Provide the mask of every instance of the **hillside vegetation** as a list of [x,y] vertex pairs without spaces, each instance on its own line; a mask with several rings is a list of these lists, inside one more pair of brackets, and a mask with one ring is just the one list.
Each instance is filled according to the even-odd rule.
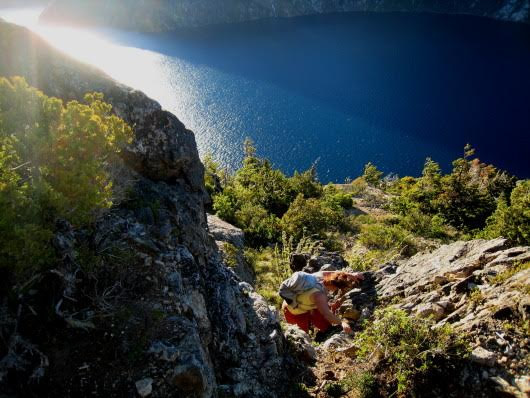
[[[277,294],[278,285],[295,270],[314,272],[324,265],[366,272],[366,280],[361,287],[345,294],[349,298],[340,310],[343,317],[350,319],[357,335],[352,341],[335,335],[318,348],[317,363],[314,368],[317,381],[302,378],[292,394],[296,397],[327,397],[424,396],[431,393],[437,396],[450,396],[460,389],[462,396],[494,396],[496,389],[490,381],[483,384],[472,376],[473,384],[459,387],[463,374],[491,374],[479,366],[487,363],[479,356],[489,336],[499,334],[514,344],[524,344],[528,324],[524,305],[528,292],[520,289],[527,277],[530,237],[530,180],[519,180],[494,166],[481,163],[471,145],[465,145],[463,156],[453,161],[452,172],[445,174],[434,160],[427,158],[420,177],[383,176],[374,164],[367,163],[362,176],[343,184],[320,184],[314,167],[288,177],[265,159],[258,156],[251,140],[244,143],[245,156],[242,167],[232,174],[222,169],[209,155],[205,159],[205,184],[212,198],[212,210],[221,218],[239,227],[245,234],[244,262],[256,273],[256,290],[279,309],[282,301]],[[514,374],[524,374],[529,365],[524,350],[512,352]],[[226,265],[234,268],[238,249],[232,245],[229,254],[225,249]],[[524,378],[514,378],[501,369],[490,370],[522,384],[521,391],[525,391]],[[455,375],[452,383],[439,382],[441,375]],[[498,317],[499,308],[506,308],[507,318]],[[494,354],[485,349],[489,356],[488,366],[492,366]],[[460,319],[467,313],[466,322],[454,322]],[[501,391],[519,391],[515,386]],[[290,327],[286,335],[297,334]],[[300,336],[294,345],[302,344]]]
[[23,78],[16,77],[11,79],[0,78],[0,245],[1,269],[5,276],[2,282],[3,287],[29,279],[36,273],[54,264],[56,260],[54,248],[50,244],[56,228],[55,224],[59,218],[79,227],[93,223],[102,211],[111,207],[118,193],[113,189],[112,172],[109,165],[112,160],[116,161],[122,147],[132,140],[132,130],[124,121],[111,114],[111,106],[104,102],[101,94],[86,94],[84,103],[73,101],[64,104],[62,100],[47,96],[27,84]]
[[271,164],[269,160],[258,157],[251,141],[247,140],[244,145],[245,155],[242,167],[232,174],[220,169],[210,155],[205,158],[206,171],[205,184],[212,197],[212,209],[221,218],[241,228],[245,233],[247,244],[256,249],[280,242],[283,233],[298,242],[303,236],[321,240],[330,250],[346,240],[360,243],[369,249],[382,252],[394,249],[410,254],[420,248],[423,240],[435,243],[448,242],[459,239],[507,237],[515,244],[530,244],[530,215],[528,211],[530,196],[530,180],[518,181],[506,172],[480,162],[474,155],[475,150],[466,144],[462,158],[454,159],[452,173],[443,174],[439,164],[430,158],[426,159],[422,175],[418,177],[384,176],[371,162],[365,166],[364,174],[347,184],[323,184],[318,181],[315,167],[289,177]]

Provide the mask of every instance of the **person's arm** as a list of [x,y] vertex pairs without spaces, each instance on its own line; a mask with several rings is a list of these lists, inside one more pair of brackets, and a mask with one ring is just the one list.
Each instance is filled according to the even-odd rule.
[[326,320],[332,324],[336,325],[341,324],[345,333],[351,333],[352,330],[347,320],[340,318],[333,313],[329,307],[328,300],[327,296],[321,292],[315,292],[312,297],[316,306],[318,311],[323,315]]

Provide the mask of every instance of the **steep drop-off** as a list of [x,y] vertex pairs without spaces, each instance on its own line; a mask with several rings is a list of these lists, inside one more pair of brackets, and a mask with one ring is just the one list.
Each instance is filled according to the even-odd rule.
[[[135,139],[126,150],[116,184],[126,188],[127,197],[88,229],[76,230],[64,222],[59,224],[53,242],[62,260],[49,271],[35,276],[30,294],[22,289],[14,302],[0,296],[0,332],[3,337],[0,347],[0,390],[11,396],[132,396],[152,391],[151,396],[199,397],[234,396],[270,397],[283,395],[278,391],[285,385],[284,342],[276,315],[260,296],[223,264],[213,238],[209,235],[204,207],[206,196],[203,183],[203,167],[198,156],[194,136],[180,121],[142,93],[116,83],[97,70],[72,60],[52,48],[28,30],[0,21],[0,76],[21,76],[48,95],[68,100],[81,100],[86,92],[101,91],[117,115],[134,127]],[[87,247],[103,259],[95,269],[80,268],[80,253]],[[105,257],[109,250],[119,255]]]
[[150,31],[168,31],[183,27],[193,27],[216,24],[240,22],[264,18],[279,17],[289,17],[314,14],[357,11],[370,12],[423,12],[453,14],[466,14],[520,22],[530,22],[530,0],[486,0],[482,1],[402,0],[269,0],[226,0],[222,1],[202,0],[165,0],[154,2],[146,2],[142,0],[121,1],[85,0],[55,0],[42,14],[42,20],[48,22],[75,23],[118,27],[131,30]]

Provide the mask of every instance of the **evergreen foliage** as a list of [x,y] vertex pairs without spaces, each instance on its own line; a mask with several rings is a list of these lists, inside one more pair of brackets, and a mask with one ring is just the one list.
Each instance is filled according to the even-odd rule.
[[363,178],[368,184],[373,186],[377,186],[380,184],[382,176],[383,176],[383,172],[377,169],[377,167],[370,162],[364,166]]
[[419,235],[431,238],[443,238],[451,234],[447,227],[455,228],[463,233],[467,233],[484,228],[487,219],[495,209],[497,199],[508,196],[515,185],[514,178],[490,165],[483,164],[477,159],[470,159],[474,154],[474,150],[466,144],[463,157],[453,161],[453,171],[447,175],[442,175],[439,165],[429,158],[426,160],[421,178],[403,177],[389,190],[395,195],[389,208],[395,213],[403,217],[402,224],[407,229],[416,231]]
[[[354,233],[363,245],[383,258],[391,251],[395,254],[411,255],[417,250],[414,237],[420,237],[448,242],[457,238],[476,236],[487,238],[505,236],[515,243],[524,244],[529,240],[528,181],[521,182],[515,190],[515,178],[474,158],[474,149],[466,144],[463,157],[454,160],[452,172],[444,175],[439,164],[430,158],[426,159],[421,177],[391,178],[382,185],[382,173],[370,162],[365,167],[364,174],[342,189],[332,183],[324,186],[318,181],[315,166],[302,173],[297,172],[291,177],[286,176],[266,159],[258,157],[253,142],[247,139],[244,144],[245,157],[241,168],[232,175],[226,173],[207,156],[206,161],[206,184],[213,197],[213,210],[223,219],[243,229],[249,245],[256,247],[278,242],[283,232],[296,239],[307,236],[325,240],[332,232]],[[387,208],[396,216],[383,222],[370,217],[347,217],[345,211],[353,207],[353,198],[359,198],[372,207],[381,207],[388,201]]]
[[132,139],[132,131],[123,120],[111,114],[111,106],[105,103],[101,94],[86,94],[84,104],[74,101],[64,104],[60,99],[48,97],[41,92],[28,86],[24,79],[17,77],[10,79],[0,78],[0,249],[1,267],[14,271],[21,276],[50,264],[55,255],[50,244],[56,218],[64,219],[77,226],[89,223],[98,212],[111,206],[113,198],[112,181],[106,166],[120,151],[121,146]]
[[[213,209],[219,217],[240,227],[245,233],[246,240],[249,245],[256,247],[278,242],[283,231],[299,240],[305,234],[316,235],[324,238],[324,232],[338,227],[345,208],[353,206],[350,195],[337,191],[334,187],[324,188],[317,178],[314,165],[302,173],[295,172],[292,177],[288,177],[278,169],[274,168],[269,160],[258,157],[253,142],[247,138],[244,144],[245,155],[242,166],[233,176],[225,177],[221,192],[212,192],[213,200]],[[214,166],[209,166],[206,170],[215,170]],[[212,179],[208,176],[207,183]]]
[[498,199],[496,211],[488,218],[486,228],[478,236],[484,238],[494,238],[500,236],[510,239],[513,243],[523,245],[530,245],[530,180],[525,180],[519,182],[511,193],[509,205],[506,199],[502,196]]

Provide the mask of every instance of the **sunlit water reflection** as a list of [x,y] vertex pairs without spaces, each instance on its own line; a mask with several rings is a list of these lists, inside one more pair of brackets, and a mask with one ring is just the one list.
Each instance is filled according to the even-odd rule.
[[[83,62],[97,66],[114,79],[144,92],[180,118],[195,134],[200,154],[211,152],[223,164],[231,168],[239,167],[242,155],[241,144],[247,135],[255,140],[259,151],[287,172],[306,169],[318,158],[320,179],[342,181],[345,177],[358,175],[366,162],[373,161],[385,171],[403,174],[418,174],[426,156],[432,156],[447,169],[451,160],[460,155],[462,146],[469,141],[476,145],[486,161],[505,167],[522,176],[530,174],[526,153],[529,123],[522,114],[528,110],[528,79],[514,83],[517,93],[500,83],[489,92],[482,90],[481,80],[490,85],[492,80],[513,73],[515,79],[530,61],[528,40],[522,43],[523,59],[519,48],[508,54],[506,64],[497,65],[476,48],[477,41],[461,44],[457,33],[448,34],[447,49],[438,48],[425,38],[432,17],[414,17],[420,33],[407,28],[411,23],[393,17],[326,17],[316,24],[301,22],[264,23],[225,29],[212,33],[153,35],[49,26],[38,24],[39,9],[0,10],[0,17],[31,29],[60,50]],[[402,34],[389,31],[378,37],[381,26],[386,27],[385,18]],[[491,140],[500,126],[506,126],[509,133]],[[434,20],[439,25],[431,40],[445,33],[439,19]],[[478,53],[462,61],[462,55],[470,51]],[[491,71],[479,72],[484,66],[493,65]],[[505,98],[513,100],[515,105],[505,104]],[[510,139],[517,144],[515,148],[505,141]],[[473,80],[473,75],[485,74]]]

